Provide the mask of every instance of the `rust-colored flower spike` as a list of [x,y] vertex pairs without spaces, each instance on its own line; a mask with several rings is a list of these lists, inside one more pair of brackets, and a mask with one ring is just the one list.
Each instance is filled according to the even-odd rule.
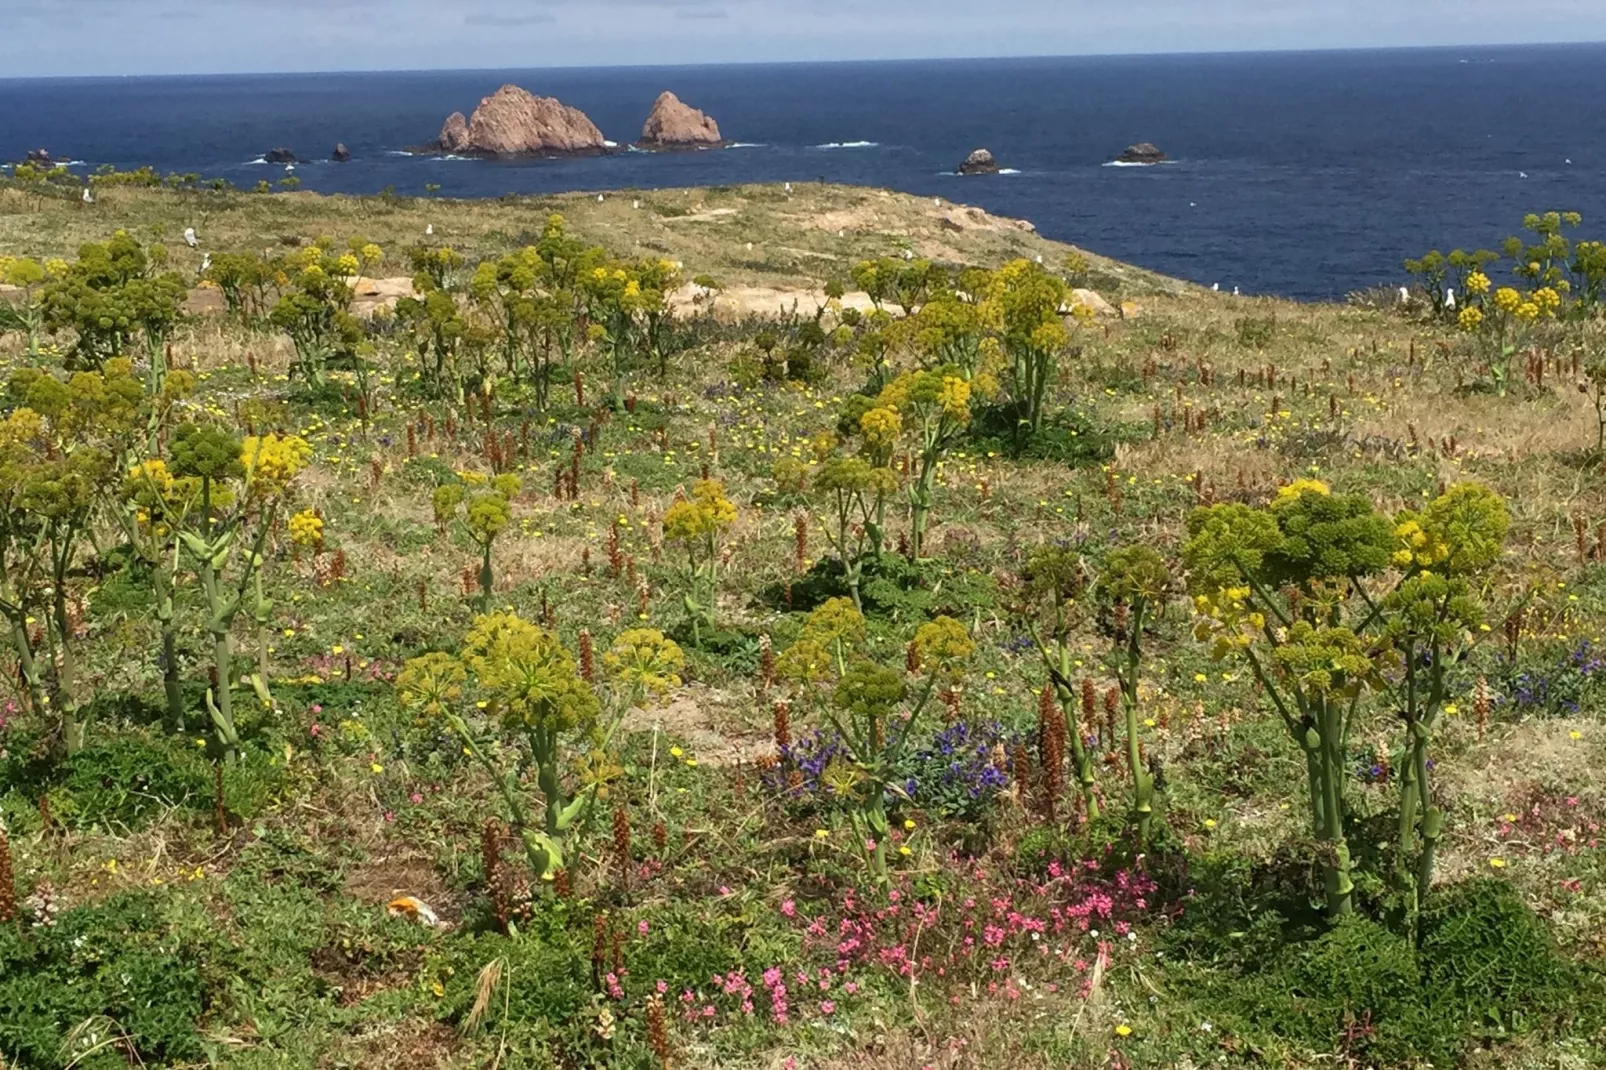
[[1125,602],[1118,602],[1113,606],[1112,623],[1115,637],[1117,641],[1125,640],[1127,631],[1129,613]]
[[1586,518],[1582,514],[1573,516],[1573,522],[1576,552],[1580,565],[1586,564],[1589,558],[1587,533],[1588,525]]
[[657,1058],[662,1070],[669,1070],[671,1063],[671,1052],[666,1017],[661,996],[655,995],[649,999],[647,1006],[647,1021],[649,1045]]
[[606,546],[609,565],[609,573],[612,578],[618,578],[623,570],[623,557],[620,545],[618,521],[616,519],[609,529]]
[[1490,690],[1486,676],[1480,675],[1475,686],[1474,699],[1474,711],[1476,726],[1477,740],[1482,743],[1485,738],[1492,705]]
[[591,962],[594,984],[600,987],[603,975],[607,972],[607,963],[609,936],[609,921],[606,913],[599,911],[593,917],[593,945],[591,951]]
[[578,370],[574,373],[574,386],[576,406],[583,409],[585,405],[585,390],[583,373]]
[[652,837],[655,850],[661,855],[664,853],[667,847],[667,831],[664,823],[660,821],[655,823],[652,830]]
[[1106,479],[1105,483],[1106,495],[1113,512],[1121,514],[1123,501],[1118,475],[1112,467],[1106,470]]
[[1044,816],[1050,823],[1055,820],[1058,801],[1064,789],[1064,758],[1066,738],[1066,728],[1063,712],[1056,698],[1052,684],[1045,684],[1040,692],[1038,737],[1039,757],[1042,773],[1042,801]]
[[1091,678],[1084,677],[1080,683],[1082,715],[1082,730],[1084,734],[1095,730],[1097,726],[1097,692],[1095,684]]
[[921,669],[921,660],[919,648],[912,639],[906,646],[906,672],[911,675],[918,675]]
[[792,744],[789,717],[790,713],[789,704],[786,700],[782,699],[775,702],[773,709],[773,722],[774,740],[778,754],[785,755]]
[[583,680],[589,684],[594,682],[594,654],[592,637],[588,629],[581,629],[578,640],[579,650],[580,673]]
[[582,572],[589,574],[591,567],[591,555],[589,545],[582,548]]
[[1022,806],[1027,806],[1031,783],[1031,768],[1029,754],[1024,744],[1016,744],[1011,751],[1011,775],[1015,784],[1017,797]]
[[568,900],[573,898],[573,890],[571,877],[567,868],[561,868],[554,873],[553,880],[554,894],[561,900]]
[[960,714],[962,694],[957,688],[951,686],[944,689],[941,695],[941,699],[945,707],[947,723],[952,724],[957,720]]
[[800,574],[806,571],[808,555],[808,521],[805,514],[800,513],[795,517],[794,524],[795,543],[794,548],[794,559],[795,571]]
[[1118,687],[1112,685],[1104,694],[1105,729],[1104,733],[1106,750],[1114,752],[1116,744],[1116,715],[1120,699],[1120,692]]
[[18,912],[13,862],[8,838],[4,830],[0,828],[0,923],[12,923],[18,918]]
[[775,657],[771,638],[767,634],[761,636],[759,640],[760,654],[760,691],[767,691],[773,686],[775,678]]
[[501,846],[502,830],[498,821],[493,818],[486,820],[481,830],[482,871],[499,930],[505,935],[508,931],[511,905],[505,871],[501,857]]
[[640,502],[640,495],[639,480],[632,479],[630,488],[631,504],[632,508],[639,508]]
[[631,868],[631,832],[628,812],[623,804],[615,808],[612,822],[613,848],[621,882],[624,887],[628,888]]

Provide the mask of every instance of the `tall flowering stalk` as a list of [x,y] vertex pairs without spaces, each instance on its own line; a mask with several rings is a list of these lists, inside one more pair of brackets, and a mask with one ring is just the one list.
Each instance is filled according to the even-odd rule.
[[[1183,552],[1198,615],[1197,636],[1212,641],[1214,656],[1244,658],[1306,760],[1312,828],[1321,845],[1327,908],[1335,916],[1353,910],[1352,859],[1346,836],[1344,788],[1348,774],[1347,743],[1363,694],[1382,685],[1376,651],[1359,636],[1373,619],[1362,580],[1386,570],[1398,543],[1392,525],[1363,498],[1332,495],[1324,483],[1303,479],[1282,488],[1269,509],[1230,504],[1198,509],[1189,517],[1189,539]],[[1294,597],[1272,593],[1287,589]]]
[[890,887],[886,848],[891,832],[886,811],[887,796],[906,794],[898,769],[915,728],[942,682],[956,682],[975,646],[961,624],[944,616],[919,627],[914,640],[922,673],[912,702],[905,706],[911,688],[904,673],[852,655],[863,632],[863,618],[846,599],[831,599],[812,613],[802,638],[780,656],[777,670],[800,685],[800,696],[823,698],[819,684],[832,683],[828,699],[817,704],[837,736],[842,752],[820,775],[839,797],[850,800],[856,836],[868,872],[883,891]]
[[[25,697],[37,709],[52,711],[59,720],[67,753],[77,753],[86,743],[77,670],[80,638],[72,607],[75,564],[82,545],[91,538],[107,487],[116,487],[116,464],[134,438],[144,391],[126,359],[112,358],[97,372],[77,372],[65,381],[40,368],[21,368],[11,375],[5,393],[11,409],[0,423],[0,613],[7,622]],[[38,621],[37,639],[31,626]]]
[[[571,794],[565,787],[564,774],[568,748],[592,737],[601,710],[598,698],[580,677],[573,657],[555,635],[508,612],[478,617],[465,639],[459,656],[435,652],[408,661],[396,680],[402,706],[441,720],[490,775],[506,807],[511,831],[521,839],[532,872],[547,882],[564,866],[567,835],[591,805],[598,786],[592,783]],[[526,800],[521,770],[531,766],[544,809],[537,818]]]
[[695,484],[691,497],[679,500],[667,509],[662,520],[665,539],[682,545],[686,553],[691,583],[683,602],[693,629],[693,642],[700,647],[703,624],[712,625],[712,613],[717,595],[717,572],[720,554],[720,537],[736,521],[737,508],[725,494],[723,484],[713,479],[704,479]]
[[1134,790],[1133,818],[1140,844],[1147,843],[1152,825],[1154,801],[1154,778],[1143,760],[1139,736],[1139,678],[1143,654],[1142,647],[1144,628],[1150,614],[1162,613],[1170,587],[1170,577],[1165,562],[1154,549],[1136,544],[1116,550],[1107,556],[1097,590],[1111,608],[1124,611],[1113,614],[1117,620],[1125,618],[1125,634],[1116,633],[1109,664],[1118,681],[1125,718],[1128,766]]
[[1510,519],[1504,502],[1490,489],[1471,483],[1453,486],[1419,513],[1401,514],[1395,530],[1403,545],[1396,551],[1395,564],[1413,572],[1382,602],[1383,635],[1398,652],[1402,669],[1394,688],[1396,705],[1404,725],[1407,754],[1400,771],[1399,849],[1401,866],[1414,900],[1419,901],[1431,884],[1444,816],[1432,797],[1428,751],[1451,698],[1449,673],[1489,631],[1484,624],[1482,609],[1469,579],[1487,570],[1500,556]]
[[[913,435],[917,451],[917,462],[908,487],[911,525],[910,552],[913,559],[921,557],[932,507],[935,480],[943,459],[971,421],[970,403],[974,383],[957,367],[943,367],[938,369],[909,372],[898,377],[881,390],[877,406],[898,413],[903,417],[902,422]],[[997,392],[990,377],[981,377],[983,391]]]
[[206,704],[220,746],[232,761],[239,743],[231,699],[235,681],[233,624],[250,591],[254,599],[252,615],[258,623],[259,666],[251,681],[263,704],[271,702],[266,671],[266,623],[271,605],[263,593],[262,578],[267,543],[275,525],[276,515],[296,476],[309,462],[312,448],[298,436],[250,436],[242,441],[218,426],[186,424],[175,430],[165,468],[194,495],[183,513],[177,541],[198,574],[208,610],[206,629],[212,637],[215,685],[207,690]]
[[459,481],[446,483],[435,489],[432,502],[437,523],[443,527],[461,512],[462,525],[480,550],[480,564],[477,575],[479,590],[479,611],[488,614],[494,587],[494,577],[492,552],[495,541],[512,523],[511,504],[522,488],[520,477],[506,472],[488,479],[479,473],[459,473]]
[[[1085,708],[1078,718],[1079,693],[1071,680],[1073,665],[1070,631],[1082,592],[1082,559],[1074,549],[1046,545],[1032,552],[1022,576],[1025,599],[1023,615],[1033,643],[1050,678],[1062,715],[1086,815],[1090,821],[1098,818],[1100,811],[1096,789],[1095,762],[1087,742],[1096,729],[1091,710]],[[1090,681],[1083,681],[1084,689],[1092,686]],[[1047,629],[1043,619],[1047,607]]]

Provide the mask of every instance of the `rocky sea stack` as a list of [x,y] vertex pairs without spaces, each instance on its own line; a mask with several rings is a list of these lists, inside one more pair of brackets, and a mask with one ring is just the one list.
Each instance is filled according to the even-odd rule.
[[1116,162],[1130,164],[1156,164],[1169,161],[1169,157],[1152,143],[1143,142],[1129,146],[1118,158]]
[[1001,171],[1001,167],[989,150],[982,148],[972,151],[964,162],[959,165],[957,173],[961,175],[997,174]]
[[34,166],[55,167],[55,162],[50,152],[45,149],[41,148],[27,151],[25,162]]
[[553,98],[538,97],[510,83],[482,100],[468,119],[460,112],[452,113],[443,126],[436,148],[445,153],[493,157],[591,155],[604,153],[610,147],[600,131],[584,113]]
[[298,158],[290,149],[283,147],[275,147],[263,155],[264,162],[271,164],[291,164],[299,162]]
[[351,154],[345,143],[337,143],[331,154],[331,161],[341,163],[348,162],[351,158]]
[[665,91],[657,99],[642,131],[639,147],[653,150],[693,149],[719,147],[724,144],[717,122],[705,113],[682,102],[673,92]]

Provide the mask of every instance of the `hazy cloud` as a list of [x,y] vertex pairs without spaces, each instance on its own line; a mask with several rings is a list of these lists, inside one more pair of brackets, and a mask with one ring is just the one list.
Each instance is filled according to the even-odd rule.
[[556,22],[556,16],[549,12],[541,12],[519,15],[476,12],[465,16],[463,20],[465,25],[483,27],[517,27]]

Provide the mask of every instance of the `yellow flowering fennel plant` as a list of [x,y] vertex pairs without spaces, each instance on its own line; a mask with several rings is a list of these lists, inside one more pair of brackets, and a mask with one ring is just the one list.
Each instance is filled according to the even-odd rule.
[[1313,832],[1321,844],[1328,911],[1335,915],[1353,910],[1352,862],[1346,836],[1343,790],[1347,780],[1347,740],[1362,693],[1380,682],[1370,654],[1345,615],[1351,601],[1360,602],[1359,615],[1367,612],[1362,580],[1387,568],[1396,545],[1393,526],[1363,498],[1335,495],[1315,480],[1289,486],[1267,509],[1233,503],[1197,509],[1190,516],[1183,556],[1197,613],[1196,636],[1212,643],[1214,655],[1244,659],[1305,757]]
[[[1364,499],[1334,495],[1322,484],[1309,481],[1287,487],[1270,508],[1259,510],[1236,504],[1196,510],[1189,520],[1190,538],[1183,552],[1198,615],[1196,634],[1212,642],[1215,656],[1244,659],[1306,758],[1313,831],[1323,844],[1328,906],[1333,914],[1351,910],[1353,889],[1343,795],[1348,736],[1368,692],[1387,692],[1401,714],[1410,769],[1401,771],[1400,879],[1414,895],[1426,890],[1442,819],[1429,794],[1427,748],[1447,695],[1446,675],[1464,652],[1477,609],[1464,577],[1489,567],[1498,558],[1509,522],[1500,498],[1477,484],[1455,484],[1421,511],[1385,520]],[[1370,580],[1389,573],[1392,581],[1378,594],[1369,589]]]
[[1451,711],[1450,677],[1453,670],[1488,633],[1480,629],[1484,613],[1472,581],[1499,560],[1510,521],[1504,501],[1489,488],[1472,482],[1453,485],[1418,513],[1401,513],[1394,530],[1401,543],[1393,562],[1407,571],[1404,580],[1380,603],[1382,634],[1397,653],[1401,673],[1389,681],[1405,733],[1405,758],[1400,770],[1399,864],[1401,880],[1414,904],[1430,887],[1445,815],[1432,796],[1428,753],[1442,716]]
[[908,488],[911,525],[910,550],[913,559],[920,557],[933,503],[933,492],[937,472],[948,450],[970,423],[972,386],[956,366],[904,373],[883,389],[878,399],[878,407],[869,411],[860,420],[868,444],[879,430],[865,425],[869,422],[892,423],[879,415],[883,413],[901,414],[914,433],[918,450],[918,466]]
[[1526,295],[1514,287],[1504,286],[1491,290],[1492,284],[1486,275],[1477,272],[1467,277],[1467,302],[1457,315],[1458,327],[1478,341],[1492,383],[1501,397],[1508,389],[1512,359],[1530,344],[1539,325],[1554,318],[1561,307],[1561,294],[1556,287],[1565,283],[1541,285]]
[[[241,442],[219,426],[184,424],[171,435],[167,467],[173,475],[199,485],[192,505],[181,516],[177,541],[198,574],[206,601],[217,687],[207,689],[207,710],[226,758],[233,759],[239,742],[232,706],[232,691],[235,683],[233,625],[248,589],[253,589],[258,665],[250,680],[262,704],[270,705],[268,633],[272,604],[262,591],[267,541],[275,527],[277,513],[295,478],[311,460],[311,446],[299,436],[249,436]],[[232,564],[235,575],[232,583],[225,580]]]
[[712,626],[712,611],[717,594],[717,570],[720,552],[719,538],[737,519],[736,507],[725,494],[723,484],[716,480],[705,479],[697,482],[689,498],[681,498],[666,510],[662,522],[665,539],[683,545],[687,556],[691,584],[683,602],[693,629],[693,644],[700,646],[702,628],[705,623]]
[[[842,742],[846,759],[827,772],[827,778],[851,807],[858,846],[870,875],[885,893],[890,885],[886,849],[890,831],[887,801],[908,798],[895,772],[914,731],[940,683],[956,683],[976,648],[962,624],[943,615],[919,627],[913,641],[921,673],[915,700],[904,709],[910,686],[905,673],[863,658],[850,657],[863,635],[864,619],[846,599],[832,599],[812,612],[800,639],[777,659],[777,669],[797,683],[799,700],[813,700]],[[828,695],[820,689],[823,683],[833,684]]]
[[479,608],[481,613],[489,612],[494,583],[492,550],[495,539],[512,524],[512,502],[522,490],[522,482],[516,474],[504,473],[489,478],[477,472],[459,472],[457,481],[440,485],[433,494],[432,503],[437,524],[443,529],[462,510],[462,526],[480,550],[481,561],[478,576],[480,589]]
[[[603,749],[609,742],[599,727],[600,703],[590,686],[581,677],[574,658],[556,635],[511,613],[496,613],[477,617],[458,656],[437,652],[407,661],[395,682],[400,704],[426,718],[439,718],[491,777],[505,805],[510,826],[521,839],[533,872],[548,881],[565,865],[568,836],[585,817],[601,783],[593,779],[571,794],[564,783],[571,747]],[[525,799],[526,774],[533,774],[543,809],[537,816]]]
[[0,423],[0,614],[5,617],[23,692],[35,709],[51,711],[58,720],[69,754],[85,746],[86,726],[81,717],[78,652],[83,635],[72,618],[77,557],[83,541],[93,537],[92,526],[107,486],[116,486],[117,460],[132,446],[143,393],[127,359],[111,358],[96,372],[77,372],[64,381],[46,369],[22,367],[11,373],[4,392],[17,404]]

